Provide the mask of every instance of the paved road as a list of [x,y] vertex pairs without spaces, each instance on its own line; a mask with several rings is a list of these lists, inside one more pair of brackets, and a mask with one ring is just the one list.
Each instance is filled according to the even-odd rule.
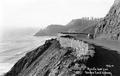
[[115,41],[111,40],[95,40],[83,38],[76,38],[80,40],[87,41],[89,43],[101,46],[105,48],[118,51],[120,54],[120,41],[114,40]]
[[[95,46],[95,52],[94,57],[88,60],[87,66],[90,67],[97,67],[98,68],[102,66],[103,67],[108,68],[108,72],[112,73],[111,74],[111,75],[112,76],[120,76],[120,42],[118,41],[104,40],[94,40],[82,38],[77,38],[77,39],[85,41],[91,44],[94,44]],[[108,64],[110,67],[107,67]],[[110,75],[106,75],[106,76],[110,76]]]

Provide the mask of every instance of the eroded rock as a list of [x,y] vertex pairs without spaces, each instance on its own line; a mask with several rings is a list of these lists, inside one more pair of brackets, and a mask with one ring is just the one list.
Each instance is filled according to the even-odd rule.
[[[32,51],[28,53],[16,63],[13,67],[9,72],[4,75],[7,76],[88,76],[93,75],[97,76],[98,74],[95,74],[96,70],[94,69],[102,69],[101,71],[97,70],[99,74],[100,76],[104,76],[105,74],[100,73],[105,71],[104,70],[104,69],[108,69],[108,73],[112,74],[114,76],[119,76],[120,74],[120,65],[119,67],[120,59],[120,54],[111,50],[104,49],[99,46],[96,46],[80,40],[73,39],[71,42],[76,43],[80,45],[74,45],[76,47],[69,46],[69,44],[68,43],[63,46],[60,41],[62,40],[60,39],[53,39],[51,40],[47,40],[45,44]],[[71,39],[66,39],[68,40],[61,39],[66,43],[68,41],[69,43]],[[84,48],[84,52],[83,50],[82,48]],[[77,49],[78,47],[79,49],[79,50]],[[113,65],[112,66],[112,67],[109,66]],[[73,45],[72,43],[70,44]],[[84,47],[85,46],[87,47]]]
[[97,38],[101,38],[99,39],[103,38],[107,39],[118,40],[118,39],[120,35],[120,0],[115,0],[115,1],[109,12],[106,16],[105,18],[104,16],[104,19],[100,21],[96,27],[95,32],[95,37]]

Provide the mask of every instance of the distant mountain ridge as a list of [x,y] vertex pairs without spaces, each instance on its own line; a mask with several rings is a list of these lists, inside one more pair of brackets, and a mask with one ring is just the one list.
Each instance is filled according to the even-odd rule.
[[65,26],[61,25],[50,25],[46,28],[41,30],[34,35],[37,36],[54,36],[58,33],[56,32],[61,32],[61,30],[64,31],[66,29]]
[[84,18],[80,18],[82,19],[74,19],[71,21],[66,25],[50,25],[46,28],[42,30],[41,30],[34,35],[37,36],[47,36],[45,35],[50,36],[54,36],[59,32],[78,32],[79,34],[79,32],[94,33],[94,29],[92,28],[90,28],[96,26],[97,22],[101,19],[96,19],[92,18],[94,19]]
[[120,40],[120,0],[115,0],[113,5],[108,13],[104,18],[98,19],[80,18],[82,19],[74,19],[65,26],[66,25],[62,26],[64,25],[51,25],[49,26],[45,29],[41,30],[34,35],[36,36],[51,36],[51,35],[53,36],[57,34],[59,32],[81,32],[90,33],[94,34],[94,37],[98,39],[98,38],[101,39],[109,39],[116,40]]

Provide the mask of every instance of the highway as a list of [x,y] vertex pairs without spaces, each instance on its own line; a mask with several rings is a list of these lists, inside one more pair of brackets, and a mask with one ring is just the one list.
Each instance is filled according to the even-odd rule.
[[107,49],[114,50],[120,53],[120,41],[116,40],[104,40],[100,39],[102,40],[98,39],[96,39],[92,40],[94,39],[81,38],[77,38],[77,39],[85,41],[91,44],[93,44],[103,47]]

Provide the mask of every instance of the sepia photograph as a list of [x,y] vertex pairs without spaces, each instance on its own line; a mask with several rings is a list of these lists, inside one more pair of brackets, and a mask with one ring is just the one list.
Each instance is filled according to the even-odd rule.
[[120,76],[120,0],[0,0],[0,76]]

